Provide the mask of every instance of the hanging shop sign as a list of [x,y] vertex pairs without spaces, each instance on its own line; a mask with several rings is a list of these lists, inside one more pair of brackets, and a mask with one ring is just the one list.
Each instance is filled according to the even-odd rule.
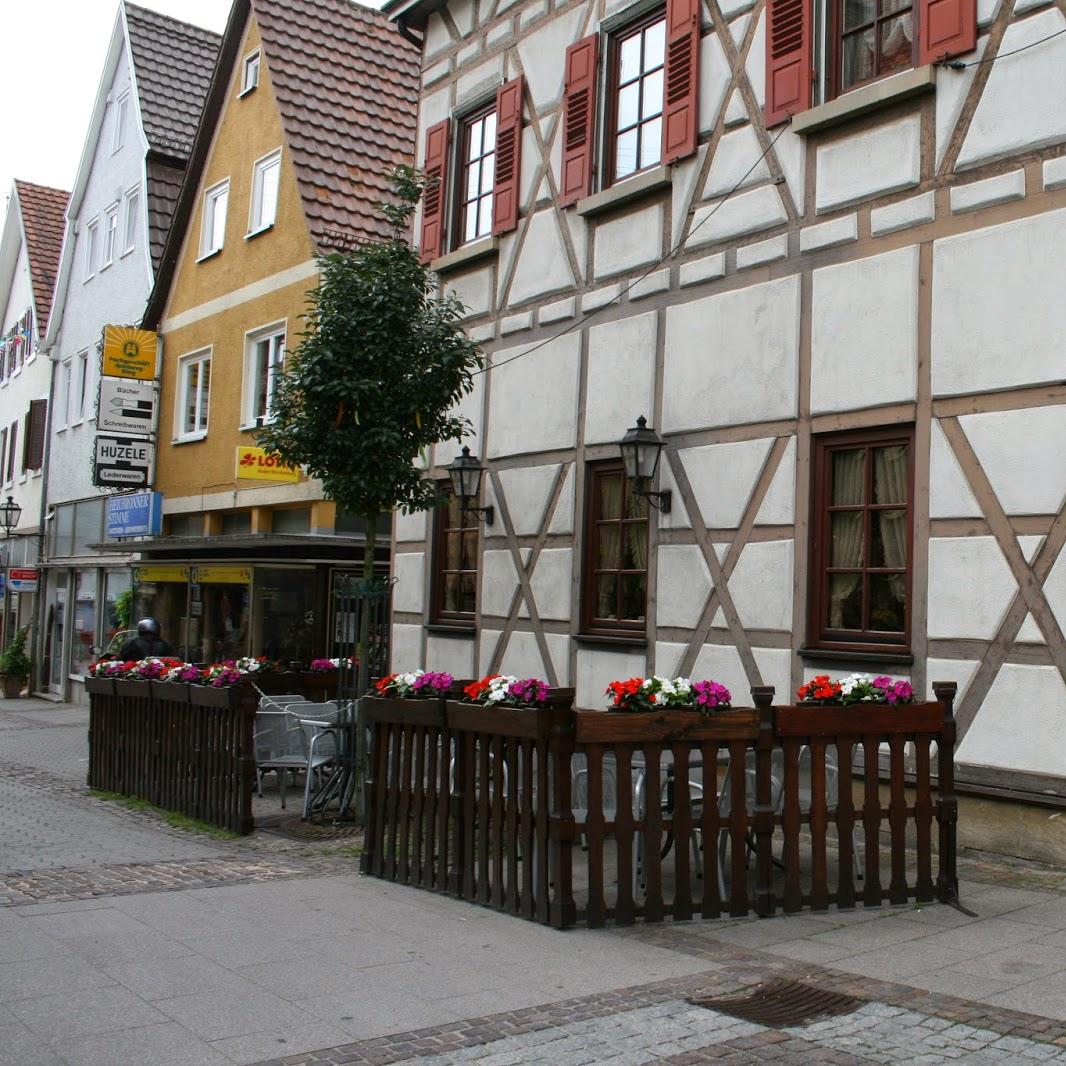
[[187,566],[148,565],[133,567],[132,569],[134,580],[140,584],[153,582],[166,583],[183,583],[189,580],[189,570]]
[[158,536],[161,531],[163,494],[158,492],[142,492],[133,494],[111,497],[106,500],[106,538],[111,539],[138,536]]
[[101,377],[97,421],[97,428],[100,432],[126,434],[149,435],[154,432],[157,403],[157,395],[154,383],[116,377]]
[[158,360],[158,335],[153,332],[141,330],[131,327],[105,326],[102,365],[103,376],[150,381],[156,379]]
[[38,591],[39,583],[39,570],[35,568],[9,568],[7,575],[9,588],[12,593],[26,593]]
[[190,568],[190,580],[200,584],[249,584],[251,580],[251,568],[236,566],[204,566]]
[[301,480],[299,468],[285,464],[278,455],[259,447],[249,446],[238,446],[236,450],[236,478],[248,480],[262,480],[295,483]]
[[94,484],[101,487],[118,486],[141,488],[148,486],[155,447],[147,440],[125,437],[98,435],[96,439]]

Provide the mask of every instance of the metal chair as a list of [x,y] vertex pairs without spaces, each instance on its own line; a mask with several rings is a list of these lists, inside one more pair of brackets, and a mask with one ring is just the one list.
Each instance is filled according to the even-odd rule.
[[300,727],[298,718],[285,709],[258,710],[256,715],[254,736],[256,756],[257,793],[262,798],[262,783],[264,774],[272,771],[277,774],[282,810],[286,808],[286,789],[287,775],[306,770],[308,763],[307,746],[304,733]]

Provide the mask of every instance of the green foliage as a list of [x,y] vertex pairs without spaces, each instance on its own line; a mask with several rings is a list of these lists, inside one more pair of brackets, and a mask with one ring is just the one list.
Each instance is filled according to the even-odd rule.
[[425,510],[435,505],[435,489],[414,464],[430,445],[461,437],[468,421],[450,412],[472,386],[472,376],[483,365],[480,353],[461,328],[462,304],[453,296],[438,298],[436,277],[421,264],[405,237],[425,181],[421,174],[404,166],[393,173],[394,200],[382,208],[395,233],[391,240],[365,243],[352,253],[332,253],[319,257],[319,286],[309,294],[308,328],[297,348],[291,352],[273,398],[274,420],[257,433],[258,444],[279,454],[286,462],[306,466],[309,475],[322,481],[327,498],[372,523],[378,514]]
[[26,652],[26,647],[28,632],[28,626],[22,626],[16,632],[14,636],[0,655],[0,676],[26,679],[30,672],[30,660]]
[[115,599],[113,607],[117,630],[126,630],[131,628],[133,607],[133,591],[132,587],[121,592]]
[[197,833],[221,840],[239,839],[240,835],[229,830],[192,818],[180,813],[155,806],[145,799],[111,791],[90,789],[88,795],[103,802],[115,802],[131,810],[139,812],[147,812],[160,816],[171,827],[190,832]]

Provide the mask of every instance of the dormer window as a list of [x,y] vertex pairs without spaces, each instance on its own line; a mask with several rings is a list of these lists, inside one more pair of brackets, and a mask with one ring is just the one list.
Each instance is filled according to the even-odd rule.
[[258,49],[245,56],[242,69],[242,77],[240,97],[250,93],[256,89],[259,83],[261,54]]

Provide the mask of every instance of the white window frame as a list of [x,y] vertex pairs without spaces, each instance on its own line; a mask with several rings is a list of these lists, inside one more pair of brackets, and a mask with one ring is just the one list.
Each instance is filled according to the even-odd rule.
[[261,71],[261,49],[256,49],[244,56],[242,67],[242,87],[238,95],[242,97],[251,93],[258,87]]
[[127,88],[116,100],[114,108],[114,122],[112,154],[119,151],[125,143],[125,129],[129,112],[130,92]]
[[210,384],[211,370],[208,371],[208,386],[205,394],[203,387],[203,375],[199,374],[196,389],[196,419],[197,425],[201,420],[203,408],[206,402],[207,416],[204,427],[191,430],[185,430],[186,399],[189,386],[189,371],[194,366],[201,366],[206,363],[210,367],[213,349],[209,347],[182,356],[178,362],[176,399],[174,415],[174,442],[181,442],[201,440],[207,436],[210,416]]
[[73,397],[74,405],[72,411],[68,411],[67,418],[68,424],[72,426],[81,424],[85,419],[85,411],[88,392],[89,354],[87,349],[80,352],[75,356],[71,374],[70,383],[72,390],[68,399],[68,404]]
[[[255,161],[253,165],[252,180],[252,192],[250,206],[248,232],[246,236],[250,237],[272,228],[276,220],[278,203],[280,196],[280,185],[282,150],[280,147]],[[264,220],[263,211],[263,200],[264,182],[266,173],[276,166],[277,182],[274,194],[274,209],[269,221]]]
[[140,228],[140,187],[134,187],[126,192],[123,201],[123,226],[124,230],[121,255],[125,256],[135,249],[137,235]]
[[69,405],[72,392],[73,372],[73,355],[62,360],[60,367],[60,372],[58,384],[59,398],[55,412],[57,420],[56,431],[63,432],[68,428],[69,420]]
[[97,255],[99,240],[99,216],[89,222],[86,227],[85,262],[85,281],[88,281],[95,276]]
[[118,221],[119,203],[117,202],[106,210],[104,217],[103,239],[100,270],[107,269],[113,262],[116,255],[118,243]]
[[[255,428],[273,421],[272,403],[279,370],[283,367],[287,352],[287,320],[282,320],[248,331],[245,335],[245,350],[242,398],[242,430]],[[261,369],[259,345],[268,343],[268,351],[272,356],[276,350],[269,343],[280,337],[280,361],[275,359],[266,367],[267,385],[267,410],[262,414],[257,414],[256,409]]]
[[[228,199],[230,188],[230,179],[226,178],[205,190],[203,201],[200,243],[200,259],[204,259],[219,253],[224,248],[226,223],[228,216]],[[214,204],[224,196],[225,202],[222,212],[220,233],[215,235],[213,225],[215,218]],[[217,244],[207,238],[217,236]],[[212,224],[209,228],[209,218]]]

